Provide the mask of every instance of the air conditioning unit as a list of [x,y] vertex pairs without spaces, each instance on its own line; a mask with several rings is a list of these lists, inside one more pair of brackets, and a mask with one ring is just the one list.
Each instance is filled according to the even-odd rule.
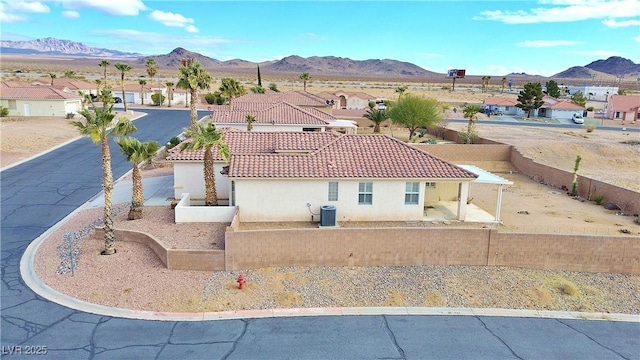
[[321,206],[320,222],[320,226],[336,226],[336,207],[332,205]]

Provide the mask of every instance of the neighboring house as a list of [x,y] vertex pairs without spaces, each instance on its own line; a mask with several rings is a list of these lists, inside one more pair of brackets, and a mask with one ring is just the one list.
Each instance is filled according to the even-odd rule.
[[9,116],[65,116],[69,113],[77,113],[82,107],[82,98],[76,94],[45,85],[35,86],[28,85],[24,86],[16,86],[18,83],[6,83],[0,83],[0,105],[9,109]]
[[332,92],[321,92],[316,96],[323,98],[327,104],[331,104],[333,109],[355,109],[360,110],[367,109],[370,101],[376,101],[376,97],[363,92],[336,91]]
[[[98,89],[96,84],[94,83],[82,80],[70,78],[53,78],[53,87],[59,90],[70,91],[78,95],[81,91],[86,94],[92,94],[97,95]],[[51,86],[51,79],[45,77],[32,82],[31,85],[44,86]]]
[[[142,98],[144,98],[144,104],[148,105],[152,104],[151,96],[152,92],[151,88],[147,84],[143,87],[139,84],[125,84],[125,97],[127,104],[131,105],[134,104],[142,104]],[[121,86],[117,86],[116,88],[112,88],[112,92],[113,96],[122,97],[122,90]]]
[[609,96],[608,104],[607,102],[605,115],[607,119],[620,119],[623,124],[627,121],[631,121],[631,123],[637,122],[640,117],[640,95],[616,95]]
[[581,106],[565,100],[559,100],[549,96],[544,96],[544,105],[537,110],[537,117],[543,117],[557,119],[563,119],[567,120],[572,119],[573,115],[577,113],[581,115],[585,112],[585,108]]
[[212,106],[212,115],[204,118],[204,122],[210,119],[217,128],[223,128],[227,127],[242,130],[247,130],[247,115],[252,115],[256,119],[252,126],[254,131],[280,132],[285,131],[324,131],[330,124],[330,120],[336,120],[332,116],[314,108],[304,108],[296,106],[284,101],[274,103],[233,103],[233,110],[229,110],[229,106]]
[[[313,215],[320,214],[321,206],[330,205],[335,207],[336,219],[340,221],[417,221],[424,220],[426,209],[441,202],[455,202],[457,209],[455,216],[458,220],[465,220],[470,185],[478,175],[385,135],[341,135],[331,132],[313,133],[270,133],[225,131],[231,154],[229,165],[223,168],[224,175],[219,171],[223,164],[216,154],[216,184],[220,198],[226,193],[229,205],[238,206],[242,222],[309,221]],[[173,150],[168,158],[174,165],[176,198],[183,193],[190,193],[192,198],[204,198],[204,185],[202,165],[204,151],[182,153]]]
[[331,114],[331,105],[326,103],[325,99],[322,98],[308,92],[295,90],[283,92],[269,92],[262,94],[249,93],[240,97],[236,98],[232,100],[232,107],[235,109],[236,104],[241,103],[271,103],[286,102],[293,105],[304,108],[314,108],[326,113]]
[[518,104],[517,100],[508,98],[494,97],[485,98],[483,103],[485,112],[487,109],[491,112],[501,113],[505,115],[515,115],[520,116],[526,113],[519,108],[515,105]]
[[569,95],[573,95],[578,92],[581,92],[586,98],[590,100],[594,100],[607,101],[609,96],[613,95],[618,93],[618,87],[608,86],[597,86],[582,84],[584,85],[569,85],[566,87]]

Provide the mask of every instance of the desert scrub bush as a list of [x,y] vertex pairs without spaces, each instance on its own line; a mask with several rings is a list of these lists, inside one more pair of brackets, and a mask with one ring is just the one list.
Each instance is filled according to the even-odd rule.
[[633,221],[635,222],[633,223],[640,225],[640,217],[635,217]]
[[156,106],[160,106],[165,101],[166,97],[163,95],[159,93],[155,93],[151,95],[151,100],[152,100],[154,105]]
[[553,284],[554,288],[558,290],[563,294],[571,296],[577,296],[579,293],[579,289],[574,283],[567,279],[563,278],[559,278],[555,280]]
[[166,148],[169,149],[170,149],[178,145],[181,141],[177,136],[175,136],[171,138],[167,144]]
[[0,106],[0,117],[5,117],[9,115],[9,109],[3,106]]
[[600,193],[593,193],[591,197],[591,198],[597,205],[601,205],[603,203],[604,199],[604,195]]

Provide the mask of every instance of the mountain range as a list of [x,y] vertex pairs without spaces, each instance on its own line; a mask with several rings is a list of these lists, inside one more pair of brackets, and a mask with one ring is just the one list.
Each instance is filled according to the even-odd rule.
[[[173,68],[178,67],[182,59],[191,58],[198,60],[204,68],[220,71],[254,71],[257,64],[264,73],[297,74],[307,72],[315,74],[357,76],[369,75],[381,78],[406,77],[440,77],[442,74],[424,69],[412,63],[389,59],[354,60],[347,58],[331,56],[314,56],[306,58],[294,55],[278,60],[256,63],[240,59],[221,61],[179,47],[167,54],[147,56],[140,54],[107,49],[90,47],[78,42],[48,37],[29,41],[0,41],[0,53],[5,54],[42,55],[61,55],[77,57],[91,57],[127,60],[142,65],[149,59],[154,59],[160,67]],[[583,79],[592,79],[597,77],[640,78],[640,65],[621,57],[614,56],[604,60],[598,60],[584,66],[574,66],[550,77],[554,78]],[[532,76],[527,74],[506,74],[503,76]]]

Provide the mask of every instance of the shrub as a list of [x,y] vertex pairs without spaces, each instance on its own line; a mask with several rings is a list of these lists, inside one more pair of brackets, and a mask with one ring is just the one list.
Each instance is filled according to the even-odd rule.
[[75,114],[70,112],[71,113],[67,113],[65,117],[66,119],[70,119],[74,118]]
[[578,287],[572,282],[566,279],[561,278],[563,279],[559,279],[555,282],[554,287],[560,291],[563,294],[571,296],[575,296],[578,295],[579,291]]
[[154,105],[156,106],[160,106],[163,102],[164,103],[166,97],[163,95],[159,93],[155,93],[151,95],[151,100],[152,100]]
[[216,95],[210,92],[206,94],[205,97],[204,97],[207,104],[213,104],[215,103]]
[[[470,144],[477,143],[477,142],[479,138],[479,135],[474,125],[471,129],[471,131],[469,131],[468,126],[464,126],[459,132],[459,137],[463,144],[464,143],[472,143]],[[469,139],[470,137],[470,141],[466,141]]]
[[175,136],[171,138],[167,144],[166,148],[169,149],[170,149],[178,145],[181,141],[177,136]]
[[279,92],[279,88],[278,90],[277,85],[278,84],[272,83],[269,84],[269,89],[275,92]]
[[249,89],[254,93],[259,94],[263,94],[267,91],[262,86],[257,85]]
[[602,204],[604,199],[604,195],[600,193],[593,193],[591,197],[591,198],[597,205],[601,205]]
[[0,106],[0,117],[5,117],[9,115],[9,109],[3,106]]
[[594,107],[593,106],[589,106],[588,108],[587,106],[587,111],[594,111]]
[[639,225],[640,225],[640,217],[635,217],[634,222],[635,223]]

